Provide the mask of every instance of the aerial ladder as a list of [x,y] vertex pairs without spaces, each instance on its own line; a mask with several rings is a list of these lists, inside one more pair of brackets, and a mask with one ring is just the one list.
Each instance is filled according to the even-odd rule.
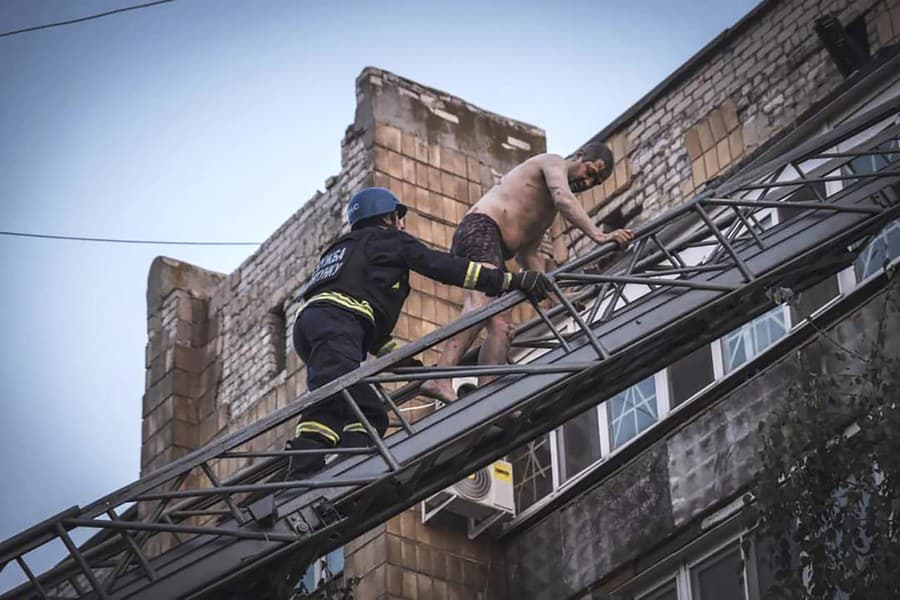
[[[900,105],[893,99],[813,139],[782,139],[777,156],[770,152],[684,204],[638,226],[627,253],[608,243],[552,272],[553,306],[531,305],[537,316],[516,330],[515,347],[533,349],[524,363],[491,366],[397,367],[396,363],[426,350],[466,328],[528,300],[520,292],[510,294],[315,391],[86,506],[70,508],[2,542],[0,565],[18,564],[28,581],[0,595],[0,600],[67,598],[113,599],[208,598],[285,598],[310,562],[661,369],[773,307],[787,289],[798,293],[851,264],[862,245],[900,214]],[[296,419],[305,408],[335,394],[342,398],[370,431],[370,448],[329,450],[338,457],[307,481],[284,481],[287,456],[307,451],[248,451],[253,441],[276,427]],[[412,423],[399,409],[427,378],[497,376],[492,382]],[[397,420],[397,431],[381,440],[375,434],[348,389],[355,384],[372,385]],[[62,541],[69,556],[38,575],[31,570],[25,555],[52,540]],[[146,550],[149,539],[163,533],[178,535],[180,543],[155,556]],[[219,481],[212,466],[235,459],[253,462],[230,478]],[[86,544],[75,544],[71,532],[77,529],[99,530]],[[185,488],[191,474],[203,474],[208,486]],[[773,210],[781,211],[777,223],[766,227],[762,217]],[[704,258],[699,262],[685,258],[700,251]]]

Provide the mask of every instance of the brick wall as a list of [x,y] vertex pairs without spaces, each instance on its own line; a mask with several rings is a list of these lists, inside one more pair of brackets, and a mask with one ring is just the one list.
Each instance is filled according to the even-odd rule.
[[[596,136],[626,151],[621,182],[617,175],[616,182],[582,194],[586,206],[595,207],[601,198],[613,198],[607,205],[596,211],[595,219],[612,227],[645,220],[692,197],[712,178],[727,174],[767,141],[795,123],[844,80],[814,32],[815,19],[831,13],[845,25],[862,16],[873,53],[897,41],[900,28],[900,2],[893,0],[770,0],[762,3],[744,20],[714,42],[657,89],[645,103]],[[591,242],[571,227],[557,229],[556,247],[565,247],[569,255],[584,253]]]
[[508,598],[504,557],[498,545],[487,540],[480,540],[478,544],[468,540],[463,529],[436,528],[422,523],[417,510],[411,509],[346,545],[345,577],[361,577],[355,598],[361,599],[402,598],[406,600],[442,600],[476,598],[484,594],[496,598]]

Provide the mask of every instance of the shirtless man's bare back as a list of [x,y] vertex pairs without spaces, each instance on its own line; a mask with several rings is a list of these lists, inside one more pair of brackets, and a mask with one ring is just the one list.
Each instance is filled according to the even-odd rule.
[[[504,262],[514,256],[521,267],[527,270],[545,270],[544,260],[539,255],[540,242],[558,213],[598,244],[613,241],[625,248],[634,235],[630,230],[620,229],[606,234],[594,224],[575,195],[601,183],[611,174],[614,156],[605,144],[593,143],[586,146],[569,160],[557,155],[543,154],[532,157],[511,170],[472,207],[458,225],[453,238],[451,252],[493,267],[504,268]],[[479,352],[479,364],[501,364],[507,362],[512,325],[506,315],[497,315],[489,320],[487,336]],[[438,367],[456,365],[479,333],[480,327],[473,327],[444,342]],[[447,401],[456,398],[449,379],[427,381],[422,388],[423,393]],[[481,307],[491,299],[482,294],[466,290],[463,295],[463,314]],[[482,378],[482,384],[493,378]]]

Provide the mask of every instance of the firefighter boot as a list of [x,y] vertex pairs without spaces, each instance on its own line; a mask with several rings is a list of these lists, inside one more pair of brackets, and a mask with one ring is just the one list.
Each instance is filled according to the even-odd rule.
[[[324,468],[325,462],[325,453],[311,453],[309,454],[290,455],[286,479],[291,480],[300,480],[309,477]],[[324,450],[332,448],[332,445],[316,436],[309,436],[305,435],[288,440],[285,446],[285,450]]]
[[344,448],[361,448],[368,447],[373,445],[368,434],[360,432],[344,432],[341,437],[339,447]]

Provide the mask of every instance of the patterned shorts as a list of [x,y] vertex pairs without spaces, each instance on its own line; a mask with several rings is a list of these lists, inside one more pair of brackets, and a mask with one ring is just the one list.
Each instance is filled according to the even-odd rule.
[[471,213],[464,216],[458,225],[453,235],[450,252],[455,255],[479,262],[491,264],[501,270],[505,271],[505,261],[512,257],[502,240],[502,236],[498,224],[490,217],[481,213]]

